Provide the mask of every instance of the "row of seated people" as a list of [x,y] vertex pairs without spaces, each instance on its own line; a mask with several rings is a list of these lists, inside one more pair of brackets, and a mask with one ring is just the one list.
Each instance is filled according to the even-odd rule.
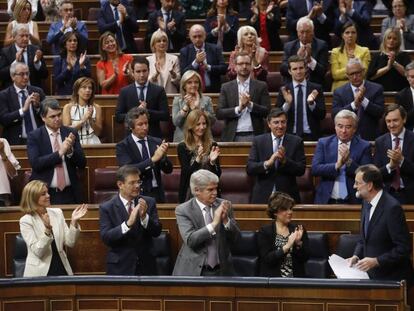
[[[218,176],[207,170],[201,169],[192,174],[190,184],[193,197],[175,209],[176,220],[183,243],[176,259],[172,274],[179,276],[229,276],[235,274],[230,245],[235,244],[239,239],[241,234],[229,201],[217,199]],[[99,206],[100,237],[108,248],[106,272],[111,275],[153,275],[157,272],[152,243],[154,237],[158,237],[163,229],[159,219],[155,200],[140,194],[139,185],[141,181],[138,168],[128,165],[118,168],[116,180],[119,193]],[[370,223],[362,217],[361,238],[352,252],[351,263],[358,255],[361,262],[355,263],[356,267],[366,272],[374,279],[411,280],[413,269],[409,258],[410,248],[410,239],[408,229],[404,216],[391,214],[403,212],[399,203],[383,190],[381,173],[379,169],[372,165],[360,167],[357,172],[358,183],[357,187],[365,201],[372,201],[377,210]],[[70,227],[66,224],[61,209],[51,208],[50,197],[46,183],[38,180],[31,180],[23,189],[21,207],[25,214],[20,220],[20,231],[28,247],[24,276],[72,275],[73,271],[63,249],[63,245],[74,247],[80,232],[79,220],[87,213],[87,205],[83,204],[76,207],[72,213]],[[264,276],[295,277],[306,277],[305,265],[309,258],[309,239],[306,231],[302,225],[292,223],[292,209],[296,202],[287,194],[277,191],[270,196],[266,212],[271,221],[258,230],[257,239],[260,261],[260,274]],[[402,256],[388,256],[397,249]],[[398,263],[398,268],[388,269],[390,263]],[[367,238],[367,229],[373,234],[372,238]],[[384,244],[380,247],[375,244],[381,239]],[[373,197],[379,197],[379,201],[373,202]],[[367,186],[363,193],[364,181]],[[38,256],[41,248],[43,256]],[[246,248],[255,246],[246,244]],[[398,228],[392,227],[398,223]]]
[[[297,38],[295,33],[298,20],[302,17],[307,17],[315,23],[318,38],[327,42],[330,38],[330,31],[340,34],[340,29],[348,20],[356,23],[361,30],[361,36],[358,42],[372,49],[378,49],[378,43],[369,25],[372,17],[372,5],[366,1],[358,1],[354,3],[342,0],[337,3],[331,0],[322,5],[318,3],[308,3],[306,9],[298,0],[290,0],[287,6],[286,26],[292,40]],[[133,37],[138,31],[138,24],[134,10],[127,1],[113,0],[115,1],[103,1],[102,6],[95,16],[100,33],[109,30],[117,34],[120,43],[126,52],[136,53]],[[239,16],[233,8],[231,1],[218,2],[214,1],[203,24],[208,34],[208,42],[217,43],[226,51],[232,51],[236,46],[239,23]],[[149,44],[152,33],[158,29],[166,31],[171,42],[168,50],[178,52],[183,45],[187,34],[184,14],[175,7],[175,0],[161,1],[161,8],[149,15],[146,27],[146,48],[149,53]],[[279,31],[282,26],[279,7],[280,3],[276,3],[272,1],[262,1],[257,3],[253,2],[247,17],[247,23],[255,28],[262,40],[260,45],[268,51],[273,50],[283,50],[279,35]],[[46,19],[52,22],[47,40],[49,44],[56,44],[61,35],[72,28],[78,30],[86,43],[88,37],[88,33],[84,23],[74,18],[74,5],[70,2],[61,1],[54,9],[49,8],[47,12],[55,16]],[[22,23],[31,24],[33,40],[37,45],[40,41],[37,23],[32,20],[34,10],[41,8],[33,8],[31,1],[25,0],[13,1],[13,13],[14,19],[8,27],[5,44],[11,44],[12,23]],[[403,0],[395,0],[395,5],[390,13],[391,18],[386,18],[382,24],[382,33],[386,28],[397,26],[404,32],[406,37],[413,32],[412,19]],[[57,49],[53,48],[53,53],[56,54]]]

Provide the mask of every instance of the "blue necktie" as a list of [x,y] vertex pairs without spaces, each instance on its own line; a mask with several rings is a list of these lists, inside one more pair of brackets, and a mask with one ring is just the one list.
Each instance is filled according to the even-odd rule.
[[[277,151],[279,148],[281,140],[280,138],[276,137],[275,140],[276,144],[274,152],[278,152]],[[278,168],[279,164],[279,160],[277,159],[274,164],[276,170]]]
[[141,101],[145,101],[144,94],[144,90],[145,86],[138,86],[139,92],[139,100]]
[[[152,169],[151,169],[149,174],[148,174],[145,176],[143,176],[143,185],[144,191],[151,191],[152,187],[152,182],[153,176]],[[148,159],[149,159],[149,153],[144,139],[142,139],[137,141],[142,145],[142,149],[141,147],[142,160],[144,161]]]
[[[122,25],[119,25],[116,35],[119,43],[120,45],[121,50],[124,50],[126,47],[126,45],[123,34]],[[119,14],[116,6],[114,9],[114,11],[115,21],[119,21]]]
[[301,138],[303,135],[303,95],[302,86],[303,85],[299,84],[297,86],[298,89],[296,101],[297,102],[296,121],[296,135],[300,136]]
[[370,203],[364,202],[365,203],[363,209],[364,207],[364,226],[363,228],[364,232],[364,236],[367,237],[369,225],[370,219],[370,212],[372,205]]
[[[26,135],[28,135],[32,130],[33,132],[33,126],[30,114],[31,104],[26,112],[25,111],[23,116],[25,125]],[[24,90],[22,90],[20,91],[22,98],[22,107],[23,107],[27,98]]]

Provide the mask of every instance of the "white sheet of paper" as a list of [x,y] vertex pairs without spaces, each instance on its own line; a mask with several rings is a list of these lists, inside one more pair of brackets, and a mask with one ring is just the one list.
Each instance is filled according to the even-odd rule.
[[353,267],[349,267],[347,260],[335,254],[334,254],[330,256],[328,261],[334,273],[337,277],[339,279],[369,279],[369,277],[367,273]]

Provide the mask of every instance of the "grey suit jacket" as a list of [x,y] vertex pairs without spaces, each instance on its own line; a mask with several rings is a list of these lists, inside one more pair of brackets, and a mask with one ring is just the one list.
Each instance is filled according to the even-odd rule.
[[[233,141],[235,136],[239,117],[240,116],[236,114],[235,109],[239,104],[239,95],[237,81],[236,79],[222,85],[219,100],[218,108],[216,114],[218,120],[225,120],[225,126],[223,130],[221,141],[226,142]],[[253,103],[253,107],[250,113],[254,135],[264,134],[264,119],[270,110],[271,102],[266,82],[251,79],[249,90],[250,98]]]
[[[207,244],[213,237],[209,232],[207,228],[200,208],[194,197],[188,201],[178,206],[175,211],[177,223],[183,242],[181,249],[177,257],[173,273],[173,275],[184,276],[200,276],[202,268],[205,264],[207,253]],[[221,270],[221,275],[234,275],[234,271],[230,251],[230,245],[236,241],[240,236],[240,230],[232,214],[231,208],[228,215],[229,216],[230,226],[228,230],[225,229],[223,224],[219,225],[216,229],[215,239],[217,240],[217,244]],[[214,206],[214,210],[218,207],[223,200],[217,198]]]

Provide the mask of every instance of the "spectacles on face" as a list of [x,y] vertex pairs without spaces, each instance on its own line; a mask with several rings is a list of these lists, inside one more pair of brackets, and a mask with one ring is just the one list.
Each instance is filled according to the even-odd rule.
[[358,70],[360,71],[350,72],[346,74],[349,76],[358,76],[362,74],[364,70]]
[[18,72],[20,73],[16,73],[13,75],[21,77],[28,76],[31,74],[28,72]]

